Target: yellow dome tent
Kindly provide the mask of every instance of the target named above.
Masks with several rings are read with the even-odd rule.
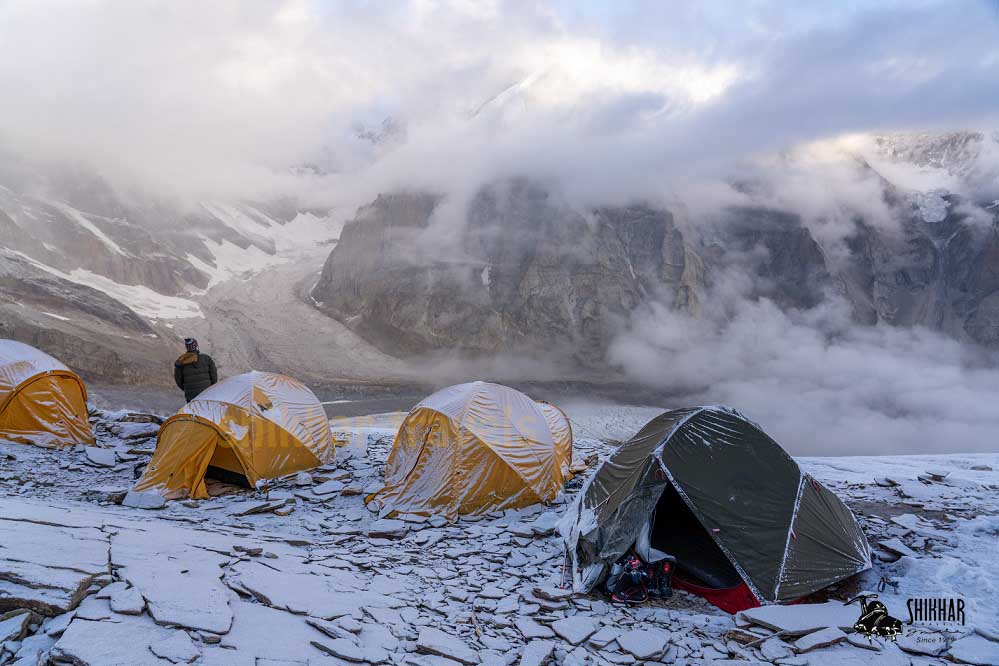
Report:
[[[94,438],[88,419],[86,388],[81,378],[56,359],[33,347],[13,340],[0,340],[0,439],[51,448],[94,443]]]
[[[149,465],[132,490],[160,492],[169,499],[208,497],[205,476],[227,480],[235,476],[253,488],[260,479],[272,478],[330,463],[336,457],[328,421],[322,406],[310,389],[292,378],[277,374],[254,371],[226,379],[209,388],[163,423],[159,432],[156,451]]]
[[[533,400],[519,391],[493,383],[472,382],[443,389],[426,398],[412,409],[398,430],[386,467],[384,487],[366,499],[383,512],[442,514],[451,518],[461,514],[476,514],[550,501],[558,495],[568,477],[572,451],[572,434],[568,420],[558,407]]]

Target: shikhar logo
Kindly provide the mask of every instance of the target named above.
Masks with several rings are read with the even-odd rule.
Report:
[[[878,594],[862,594],[843,604],[847,605],[860,601],[861,612],[860,617],[854,625],[854,630],[870,639],[876,637],[894,641],[901,634],[903,629],[902,622],[889,614],[885,604],[877,600]]]

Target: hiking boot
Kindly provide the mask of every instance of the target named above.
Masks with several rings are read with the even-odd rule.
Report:
[[[649,597],[648,590],[643,585],[634,585],[612,595],[612,602],[628,604],[639,604],[647,601]]]
[[[675,563],[675,559],[671,557],[666,560],[656,564],[652,583],[649,590],[650,595],[657,598],[667,599],[673,597],[672,578]]]

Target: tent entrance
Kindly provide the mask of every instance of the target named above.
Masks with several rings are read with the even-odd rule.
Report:
[[[213,479],[228,484],[246,488],[252,488],[245,473],[245,469],[233,450],[221,436],[217,441],[213,455],[208,464],[205,474],[205,479]]]
[[[699,586],[714,589],[729,589],[743,584],[743,580],[728,558],[711,537],[671,483],[667,484],[656,505],[651,533],[651,546],[677,558],[676,576]]]

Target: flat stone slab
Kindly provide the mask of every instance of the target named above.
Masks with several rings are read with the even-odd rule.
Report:
[[[193,642],[185,631],[176,631],[166,639],[150,644],[150,650],[156,655],[173,663],[191,663],[200,656],[200,651]]]
[[[626,632],[617,637],[618,645],[624,650],[640,660],[650,660],[659,655],[665,650],[669,637],[665,632],[639,629]]]
[[[125,589],[117,590],[110,596],[110,604],[111,610],[117,613],[129,615],[138,615],[142,613],[145,608],[145,601],[137,589],[133,587]]]
[[[101,467],[114,467],[117,463],[117,459],[114,450],[90,446],[85,447],[85,456],[89,464]]]
[[[25,635],[32,616],[31,612],[25,612],[16,614],[4,620],[0,621],[0,644],[9,641],[18,641]]]
[[[119,622],[95,622],[77,618],[72,621],[67,629],[51,649],[50,656],[53,660],[74,664],[110,666],[170,666],[172,662],[158,657],[150,651],[149,646],[168,638],[175,630],[157,626],[151,622],[138,619]]]
[[[991,666],[999,664],[999,643],[991,641],[979,635],[972,634],[956,640],[950,647],[949,654],[957,661],[978,666]]]
[[[903,543],[897,538],[893,538],[877,543],[877,546],[896,554],[902,556],[918,557],[918,554]]]
[[[0,515],[0,589],[0,613],[21,608],[27,608],[45,616],[59,615],[73,609],[83,598],[96,576],[109,574],[108,536],[96,528],[46,524]],[[0,514],[7,514],[6,506]]]
[[[218,634],[227,632],[232,622],[232,614],[229,604],[230,592],[221,581],[222,571],[221,564],[228,561],[228,557],[198,546],[211,537],[206,533],[204,537],[189,530],[158,525],[155,532],[122,531],[112,538],[111,556],[122,577],[145,599],[149,614],[159,624],[206,631]]]
[[[410,531],[410,526],[404,521],[392,519],[380,519],[371,524],[367,531],[367,535],[372,538],[383,538],[396,539],[404,537]]]
[[[122,501],[122,505],[127,507],[151,510],[161,509],[166,506],[166,500],[161,494],[153,492],[145,492],[129,491]]]
[[[519,662],[519,666],[541,666],[551,655],[555,647],[555,641],[535,640],[531,640],[524,648],[521,653],[521,657]]]
[[[598,623],[592,618],[585,616],[575,615],[557,621],[552,624],[552,629],[554,633],[568,642],[573,645],[578,645],[595,633],[599,627]]]
[[[515,619],[514,624],[521,633],[525,639],[531,640],[534,639],[553,638],[555,635],[554,631],[549,627],[541,624],[530,618],[524,617]]]
[[[808,634],[800,638],[794,643],[795,649],[798,653],[802,653],[836,644],[847,639],[847,635],[841,630],[834,627],[828,627]]]
[[[220,647],[233,648],[240,653],[258,660],[274,660],[280,663],[289,662],[308,663],[310,659],[325,655],[312,645],[312,641],[325,641],[325,635],[307,624],[305,618],[255,603],[233,602],[234,619],[230,631],[222,637]]]
[[[622,630],[614,627],[604,626],[587,639],[589,644],[597,648],[602,649],[618,638],[622,632]]]
[[[315,495],[322,496],[342,492],[346,485],[342,481],[336,480],[331,480],[313,487],[312,491]]]
[[[802,636],[829,627],[835,627],[845,631],[851,630],[858,617],[857,604],[847,605],[837,601],[831,601],[820,604],[797,604],[792,606],[770,605],[742,611],[741,616],[749,621],[777,632],[785,632],[790,636]]]
[[[256,562],[244,562],[231,568],[232,574],[227,580],[230,586],[245,590],[267,606],[329,620],[353,614],[358,608],[399,608],[408,604],[405,600],[365,589],[368,584],[366,579],[351,572],[333,569],[324,569],[321,576],[310,572],[296,573],[277,571]]]
[[[420,630],[416,646],[419,652],[441,656],[458,661],[469,666],[473,666],[479,663],[479,657],[478,652],[469,647],[464,641],[457,637],[435,628],[425,627]]]

